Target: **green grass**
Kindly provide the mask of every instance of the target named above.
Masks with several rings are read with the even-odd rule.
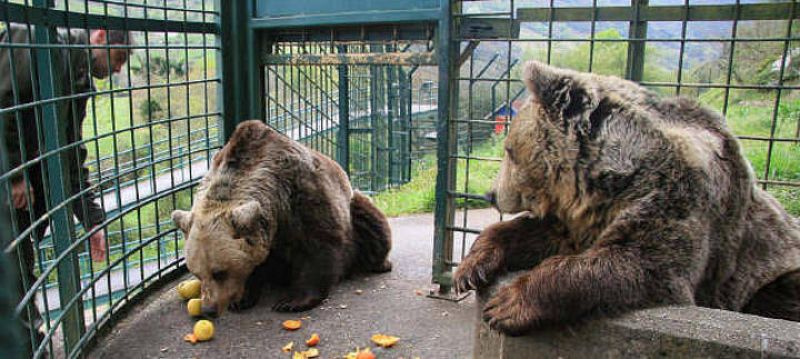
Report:
[[[395,217],[410,214],[432,212],[435,206],[435,187],[437,170],[435,166],[435,154],[429,154],[417,162],[412,174],[412,180],[404,185],[381,192],[373,197],[375,203],[388,217]],[[467,160],[459,159],[456,190],[473,194],[483,194],[489,190],[499,170],[500,162],[483,160],[470,160],[468,182],[466,181]],[[478,145],[472,152],[471,156],[499,158],[503,155],[502,144],[503,138],[497,137]],[[472,208],[487,207],[488,203],[484,201],[458,199],[455,204],[459,207],[468,207]]]
[[[739,136],[754,136],[766,138],[770,137],[775,101],[775,93],[751,90],[731,90],[726,120],[733,133]],[[775,142],[772,147],[768,176],[772,180],[796,182],[800,181],[800,144],[788,142]],[[777,114],[774,132],[774,138],[795,138],[800,114],[800,99],[797,95],[787,91],[788,95],[783,95]],[[741,141],[743,153],[751,164],[757,177],[761,179],[765,178],[769,148],[767,141],[746,139]],[[800,215],[800,188],[775,186],[769,186],[767,191],[772,194],[784,205],[788,212],[796,216]],[[700,95],[699,101],[720,112],[724,102],[724,90],[715,88]]]
[[[787,212],[796,217],[800,217],[800,192],[797,188],[781,187],[771,186],[773,187],[769,187],[767,191],[771,194],[783,205]]]
[[[417,163],[412,179],[409,183],[378,194],[374,197],[375,203],[390,217],[434,211],[435,202],[435,183],[436,179],[435,156],[430,154]],[[727,115],[728,124],[736,135],[760,136],[769,137],[774,100],[766,94],[755,92],[732,92]],[[800,181],[800,145],[791,143],[774,143],[769,168],[769,176],[770,180],[789,181]],[[495,162],[476,160],[470,161],[468,186],[465,191],[464,182],[466,175],[466,160],[458,160],[457,191],[478,194],[484,193],[490,188],[499,168],[499,163]],[[800,98],[786,97],[779,108],[775,134],[775,138],[793,138],[800,115]],[[743,153],[753,167],[758,178],[763,178],[766,168],[768,147],[766,141],[742,140]],[[781,186],[769,186],[767,191],[777,198],[792,215],[800,216],[800,189]],[[479,145],[474,151],[473,156],[488,157],[500,157],[502,153],[502,139],[496,138]],[[700,96],[700,101],[718,110],[722,109],[722,90],[711,90]],[[486,207],[486,203],[482,201],[466,200],[458,200],[457,206]]]
[[[87,143],[88,163],[92,163],[97,158],[108,158],[116,155],[116,159],[106,159],[100,163],[101,171],[113,168],[116,162],[123,165],[136,159],[140,165],[152,153],[165,153],[180,146],[186,147],[188,140],[186,135],[191,129],[193,141],[206,136],[205,132],[195,131],[206,127],[206,118],[201,117],[190,120],[177,120],[166,123],[165,120],[203,114],[216,111],[216,83],[210,83],[206,86],[201,84],[171,86],[168,92],[166,88],[155,88],[148,92],[144,90],[95,96],[87,105],[87,116],[83,124],[83,139],[98,139]],[[198,57],[189,65],[188,80],[198,80],[206,77],[212,79],[215,75],[215,57],[210,53],[206,60],[207,64],[204,70],[202,54],[194,54]],[[143,104],[148,101],[158,103],[162,110],[151,113],[142,112]],[[150,84],[166,84],[166,78],[154,75],[150,75]],[[107,80],[96,80],[97,90],[108,90],[110,86]],[[148,174],[149,170],[145,169],[135,174],[130,174],[120,180],[127,180]],[[172,74],[169,80],[173,83],[186,81],[186,77]],[[157,171],[166,169],[171,165],[168,161],[155,165]],[[142,74],[133,76],[135,82],[145,81]],[[208,121],[215,126],[217,118],[211,116]],[[216,130],[212,130],[208,135],[216,140]],[[97,169],[90,165],[92,172]],[[172,143],[165,141],[172,138]],[[131,151],[135,147],[135,152]]]

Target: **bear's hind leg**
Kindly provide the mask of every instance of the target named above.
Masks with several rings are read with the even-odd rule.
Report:
[[[774,281],[763,287],[755,294],[747,305],[741,310],[745,313],[753,314],[765,317],[795,321],[800,321],[800,269],[784,274]]]
[[[388,221],[383,213],[371,202],[369,198],[358,192],[355,192],[350,204],[351,218],[356,255],[352,267],[353,271],[373,273],[384,273],[392,270],[392,264],[387,258],[391,248],[391,231]]]

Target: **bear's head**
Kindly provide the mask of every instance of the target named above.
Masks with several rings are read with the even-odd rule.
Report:
[[[625,143],[617,143],[616,138],[624,138],[624,130],[617,134],[608,134],[606,120],[617,115],[621,103],[629,102],[644,103],[649,100],[650,93],[628,81],[556,68],[534,61],[525,64],[522,78],[531,95],[510,124],[508,135],[504,142],[505,151],[500,170],[492,189],[486,196],[503,213],[513,213],[528,211],[539,216],[561,210],[566,206],[580,206],[579,202],[588,197],[589,183],[600,183],[605,176],[611,178],[631,169]]]
[[[207,315],[215,316],[221,314],[228,306],[241,300],[245,293],[245,284],[255,268],[267,258],[274,233],[274,229],[269,225],[268,215],[256,200],[243,201],[238,203],[218,202],[205,198],[194,206],[191,212],[179,210],[173,211],[172,218],[177,227],[183,231],[186,239],[184,247],[187,267],[202,283],[203,312]]]

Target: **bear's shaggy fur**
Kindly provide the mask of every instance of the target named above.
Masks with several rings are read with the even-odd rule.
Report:
[[[484,287],[503,271],[533,268],[510,285],[500,289],[482,311],[490,326],[512,335],[554,324],[567,323],[600,314],[612,314],[639,308],[669,304],[705,306],[800,321],[800,226],[771,195],[759,188],[737,142],[721,116],[686,98],[661,98],[634,83],[615,78],[558,69],[532,61],[525,66],[523,79],[532,95],[512,123],[505,144],[506,152],[493,190],[487,196],[502,213],[524,213],[515,219],[485,228],[454,276],[456,290],[462,291]]]
[[[354,272],[383,272],[391,270],[391,263],[386,259],[391,247],[390,228],[384,215],[364,195],[353,191],[345,173],[338,164],[327,157],[276,132],[261,122],[253,120],[239,124],[229,141],[214,158],[209,172],[203,179],[190,212],[180,210],[173,212],[173,220],[186,236],[185,252],[188,269],[202,281],[204,312],[211,315],[221,313],[225,308],[244,309],[255,304],[265,282],[277,282],[289,285],[288,296],[278,301],[273,308],[280,311],[303,311],[318,305],[327,295],[333,285]]]

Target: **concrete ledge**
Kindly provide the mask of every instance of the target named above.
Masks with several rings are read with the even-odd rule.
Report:
[[[480,318],[481,308],[497,287],[514,278],[513,274],[502,279],[499,284],[478,294],[478,312],[474,357],[483,359],[506,358],[616,358],[624,357],[737,358],[772,358],[781,357],[800,358],[800,323],[771,319],[733,312],[697,307],[666,307],[643,310],[627,314],[613,319],[595,320],[583,324],[555,330],[537,332],[521,337],[509,337],[491,330]]]

